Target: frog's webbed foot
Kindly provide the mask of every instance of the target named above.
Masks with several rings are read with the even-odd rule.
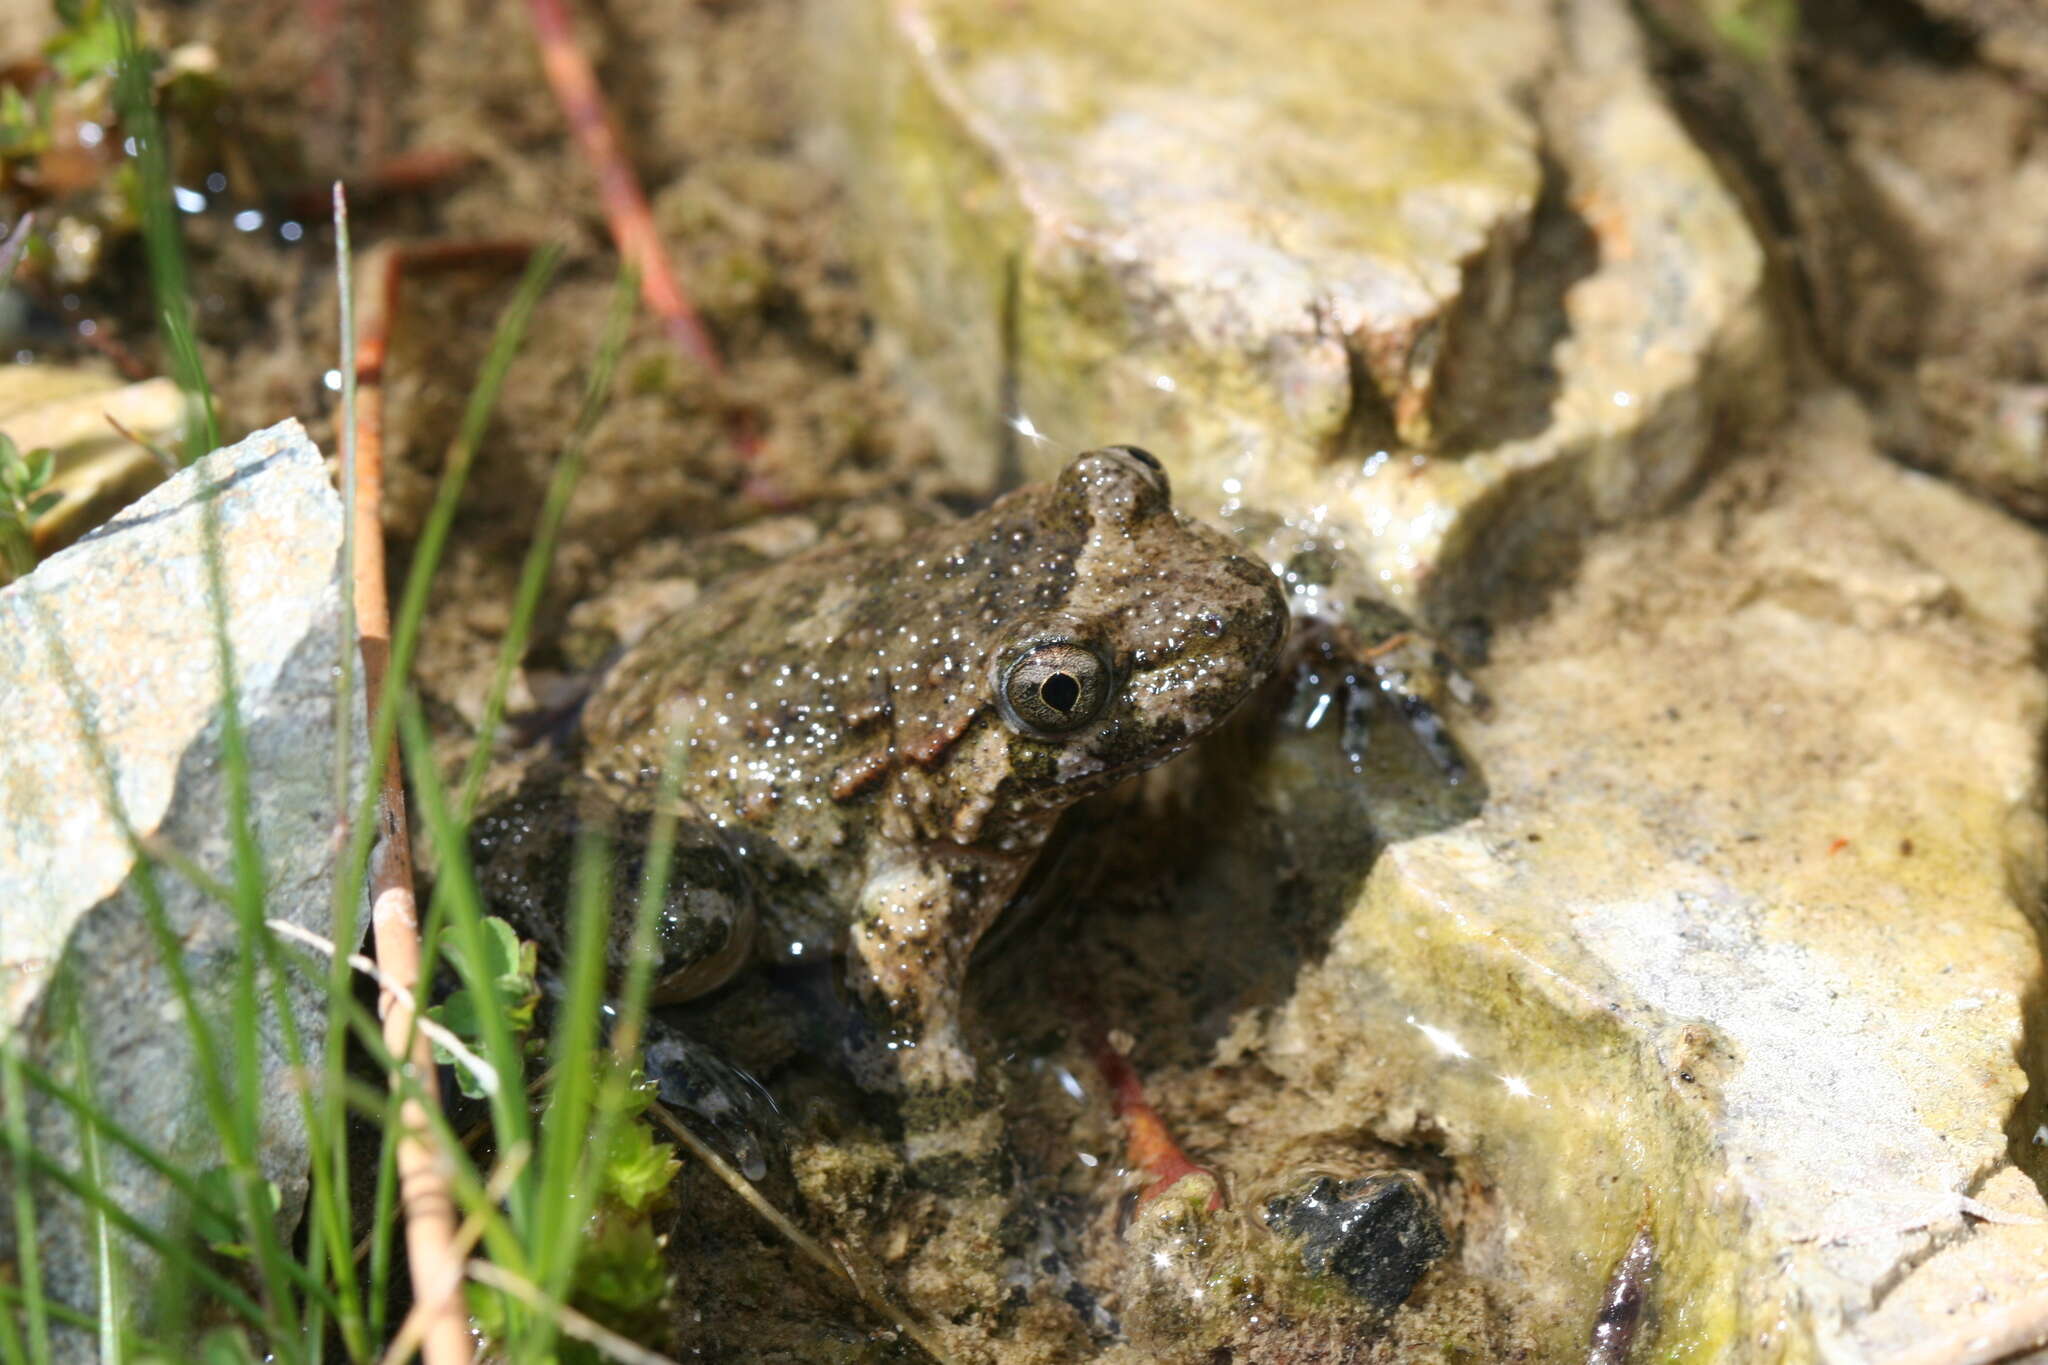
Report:
[[[787,1124],[770,1095],[758,1080],[659,1017],[646,1019],[642,1039],[643,1066],[661,1101],[680,1114],[749,1180],[758,1184],[768,1176],[771,1164],[787,1165],[781,1141]]]
[[[1414,739],[1449,785],[1464,781],[1470,770],[1444,717],[1450,703],[1484,716],[1491,704],[1470,677],[1459,668],[1450,650],[1389,606],[1360,602],[1342,617],[1304,618],[1295,635],[1293,693],[1285,714],[1290,723],[1311,731],[1334,721],[1340,742],[1354,765],[1363,763],[1376,711],[1385,706]],[[1475,630],[1467,652],[1484,657],[1484,635]]]

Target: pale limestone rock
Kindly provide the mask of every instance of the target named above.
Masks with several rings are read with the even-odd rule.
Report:
[[[1575,580],[1538,615],[1504,631],[1485,677],[1495,716],[1461,729],[1489,789],[1477,819],[1389,844],[1330,943],[1255,1049],[1300,1102],[1278,1106],[1304,1147],[1376,1113],[1382,1137],[1414,1141],[1419,1123],[1498,1191],[1504,1213],[1495,1244],[1466,1249],[1473,1262],[1521,1265],[1560,1351],[1583,1339],[1603,1282],[1648,1207],[1659,1250],[1660,1351],[1719,1361],[1884,1362],[1918,1331],[2039,1287],[2017,1268],[1958,1297],[1954,1257],[2038,1245],[2045,1229],[1965,1217],[1978,1195],[2038,1217],[2040,1198],[2012,1167],[2033,1127],[2026,1070],[2044,1060],[2024,1013],[2045,987],[2036,908],[2045,884],[2040,749],[2048,692],[2033,653],[2048,607],[2048,548],[2036,532],[1876,455],[1851,404],[1818,402],[1759,459],[1734,468],[1677,517],[1596,542]],[[1277,767],[1266,797],[1311,831],[1334,797]]]
[[[220,1137],[202,1101],[187,1031],[140,896],[134,861],[80,732],[79,702],[111,766],[121,807],[137,834],[181,852],[223,883],[232,881],[219,671],[205,555],[204,507],[215,508],[240,711],[250,758],[251,816],[267,883],[265,912],[327,935],[335,889],[335,669],[341,651],[340,506],[320,457],[296,422],[286,422],[205,457],[0,594],[0,705],[8,725],[0,779],[0,1026],[14,1032],[35,1063],[92,1092],[114,1118],[195,1175],[222,1162]],[[233,1056],[225,1022],[239,939],[231,912],[161,866],[153,879],[223,1056]],[[259,1040],[261,1162],[293,1218],[305,1192],[306,1136],[274,1012]],[[43,1185],[37,1200],[45,1285],[54,1298],[90,1313],[97,1297],[85,1223],[72,1200]],[[122,1208],[161,1229],[185,1216],[173,1191],[119,1145],[101,1141],[102,1183]],[[67,1112],[31,1092],[30,1117],[37,1146],[76,1170],[82,1154]],[[131,1309],[147,1318],[156,1265],[124,1241]],[[291,989],[298,1030],[307,1049],[322,1047],[324,1011],[314,990]],[[0,1261],[13,1259],[14,1222],[0,1226]],[[70,1334],[64,1358],[87,1358],[92,1343]],[[52,651],[52,627],[76,681],[69,684]],[[366,749],[357,715],[354,755]]]
[[[1154,1077],[1203,1148],[1251,1189],[1360,1135],[1448,1151],[1477,1202],[1462,1269],[1528,1296],[1516,1312],[1554,1360],[1581,1357],[1605,1278],[1646,1215],[1659,1245],[1657,1359],[1884,1361],[1958,1312],[1956,1265],[2032,1235],[1968,1212],[2010,1182],[2048,1108],[2027,1087],[2048,1054],[2025,1020],[2043,992],[2041,742],[2048,696],[2038,663],[2048,562],[2041,537],[1941,484],[1885,463],[1847,402],[1825,399],[1668,522],[1590,533],[1679,503],[1743,427],[1760,431],[1783,412],[1783,366],[1767,309],[1764,256],[1730,193],[1664,101],[1627,12],[1605,0],[1505,11],[1480,3],[1267,9],[1219,0],[1137,10],[866,0],[828,7],[829,99],[869,236],[863,251],[883,315],[963,471],[991,472],[1004,418],[1029,419],[1012,452],[1031,473],[1090,443],[1133,440],[1165,457],[1185,505],[1229,519],[1283,562],[1308,545],[1337,562],[1328,593],[1387,596],[1433,620],[1502,612],[1515,574],[1583,562],[1535,613],[1504,621],[1483,683],[1495,710],[1457,725],[1487,788],[1476,818],[1386,782],[1364,788],[1324,732],[1279,742],[1261,766],[1219,758],[1246,798],[1176,881],[1176,915],[1241,937],[1328,900],[1348,907],[1283,1006],[1237,1019],[1207,1070]],[[2013,1275],[1983,1287],[1993,1307],[2028,1288]]]
[[[1563,12],[1495,4],[1270,7],[1223,0],[1140,7],[969,4],[959,0],[868,0],[819,8],[831,106],[866,227],[862,252],[881,311],[907,352],[909,375],[963,471],[994,473],[1003,418],[1022,418],[1047,440],[1008,436],[1027,472],[1050,470],[1073,448],[1126,439],[1161,453],[1188,504],[1269,531],[1272,516],[1291,523],[1271,557],[1306,539],[1341,558],[1335,590],[1387,596],[1441,620],[1474,606],[1491,574],[1596,522],[1665,505],[1705,464],[1717,418],[1770,414],[1779,401],[1763,301],[1763,259],[1735,204],[1659,97],[1626,14],[1607,0],[1583,0]]]

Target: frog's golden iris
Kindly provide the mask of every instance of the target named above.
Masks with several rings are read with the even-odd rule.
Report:
[[[1006,721],[1021,732],[1040,738],[1054,738],[1085,726],[1099,715],[1114,690],[1114,669],[1094,648],[1068,639],[1036,640],[1003,664],[997,690],[998,705]]]

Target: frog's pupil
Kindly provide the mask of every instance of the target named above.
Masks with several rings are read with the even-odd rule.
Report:
[[[1040,696],[1048,705],[1061,712],[1071,712],[1079,700],[1081,689],[1077,680],[1066,672],[1052,674],[1040,687]]]

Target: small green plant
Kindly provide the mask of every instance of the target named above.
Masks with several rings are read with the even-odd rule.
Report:
[[[520,939],[507,922],[494,916],[483,919],[483,961],[470,961],[463,943],[450,944],[446,951],[465,981],[487,982],[492,999],[480,1005],[471,988],[464,986],[427,1011],[427,1016],[478,1052],[487,1047],[482,1013],[489,1010],[505,1020],[520,1038],[530,1035],[541,994],[537,982],[537,945]],[[463,1093],[471,1099],[484,1098],[487,1093],[476,1074],[467,1067],[454,1067]],[[458,1059],[437,1040],[433,1045],[436,1061],[449,1066]]]
[[[0,582],[28,574],[37,564],[32,532],[35,521],[60,501],[62,495],[46,488],[54,468],[54,454],[46,447],[23,453],[11,438],[0,432]]]

